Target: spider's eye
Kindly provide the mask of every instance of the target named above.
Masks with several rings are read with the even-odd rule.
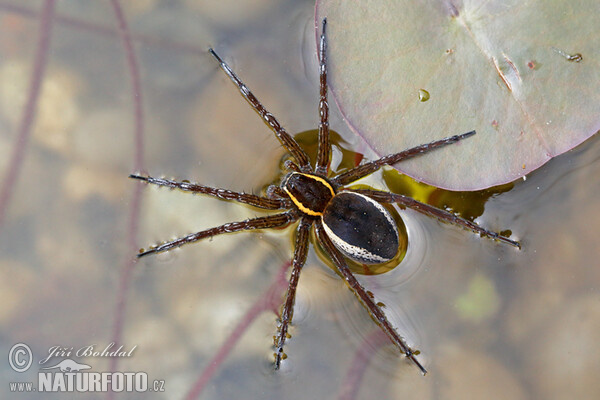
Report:
[[[352,192],[337,193],[329,203],[322,216],[322,221],[326,232],[336,247],[348,257],[362,263],[376,264],[389,261],[396,256],[399,248],[399,240],[398,231],[394,220],[388,211],[383,206],[367,196]]]

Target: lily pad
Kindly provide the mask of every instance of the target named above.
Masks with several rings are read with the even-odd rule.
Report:
[[[363,138],[377,154],[384,155],[444,137],[476,129],[477,135],[461,142],[395,166],[401,172],[432,185],[453,190],[475,190],[510,182],[536,169],[552,158],[578,145],[600,129],[600,32],[598,28],[600,8],[597,0],[567,2],[562,0],[508,1],[450,1],[366,0],[358,2],[335,0],[317,0],[316,21],[327,18],[329,83],[334,97],[352,129]]]

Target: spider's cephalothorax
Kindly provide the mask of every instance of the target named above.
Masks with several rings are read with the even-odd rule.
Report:
[[[398,230],[392,217],[380,203],[396,203],[440,220],[467,228],[479,234],[521,248],[518,242],[487,230],[474,223],[448,212],[399,194],[381,191],[362,189],[349,189],[345,186],[374,172],[385,165],[391,165],[406,159],[459,141],[476,133],[472,131],[425,144],[360,165],[336,176],[328,177],[330,152],[327,93],[326,40],[324,19],[320,38],[318,54],[320,63],[319,144],[317,159],[313,168],[306,153],[223,60],[212,49],[208,50],[253,108],[273,130],[276,136],[295,160],[285,163],[291,172],[284,178],[280,186],[269,186],[266,197],[210,187],[185,181],[181,182],[148,176],[134,175],[129,177],[157,185],[180,189],[184,191],[209,195],[224,200],[231,200],[268,210],[285,210],[284,212],[226,224],[188,235],[139,253],[138,257],[161,252],[220,234],[249,230],[282,227],[299,220],[289,285],[281,312],[278,332],[275,338],[275,368],[278,369],[285,356],[283,350],[292,316],[299,276],[307,256],[310,227],[314,224],[317,240],[331,259],[338,272],[369,312],[374,320],[403,354],[417,366],[423,374],[427,372],[417,358],[419,352],[412,349],[398,333],[388,320],[371,293],[366,290],[354,276],[345,261],[344,256],[363,263],[382,263],[390,260],[397,254],[399,243]]]
[[[296,207],[303,213],[310,216],[322,216],[328,205],[336,194],[334,189],[329,181],[325,178],[317,175],[298,172],[291,172],[283,181],[281,187],[285,191]]]

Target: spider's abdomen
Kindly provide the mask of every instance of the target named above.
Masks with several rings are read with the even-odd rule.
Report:
[[[311,216],[321,216],[323,212],[331,200],[335,195],[334,189],[326,179],[315,175],[296,172],[291,172],[282,183],[282,187],[294,203],[302,212]]]
[[[387,262],[397,255],[399,247],[399,238],[396,224],[389,212],[380,204],[365,195],[352,192],[341,192],[334,196],[322,214],[322,221],[326,232],[336,247],[348,257],[360,262],[373,264]]]

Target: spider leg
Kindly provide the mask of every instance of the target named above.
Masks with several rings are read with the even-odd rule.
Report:
[[[187,192],[204,194],[224,200],[231,200],[250,205],[258,208],[274,210],[279,209],[290,208],[291,203],[289,199],[267,198],[251,194],[235,192],[230,190],[209,187],[193,183],[176,181],[167,179],[131,174],[129,178],[140,180],[155,185],[179,189]]]
[[[313,222],[306,218],[302,218],[297,230],[297,234],[295,246],[295,252],[292,264],[292,269],[287,292],[280,318],[280,324],[275,342],[276,351],[275,356],[275,369],[279,369],[282,360],[284,356],[283,349],[287,337],[288,327],[292,319],[294,305],[296,292],[297,287],[301,270],[306,261],[308,250],[308,244],[309,230]]]
[[[185,236],[172,241],[161,244],[146,251],[140,252],[137,256],[138,258],[152,254],[163,252],[190,243],[196,242],[200,240],[222,234],[248,230],[282,227],[298,219],[297,211],[289,211],[283,213],[250,219],[238,222],[233,222],[229,223]]]
[[[424,375],[428,372],[420,363],[416,357],[420,353],[411,349],[393,327],[387,319],[383,311],[374,301],[363,287],[354,276],[345,262],[342,255],[333,244],[325,232],[321,220],[315,221],[317,236],[324,249],[329,255],[333,261],[338,271],[342,276],[350,288],[368,310],[372,317],[391,340],[401,351],[408,358],[419,368]]]
[[[461,140],[476,134],[475,130],[466,133],[449,137],[439,140],[424,144],[405,150],[401,152],[385,156],[377,160],[360,165],[345,172],[332,179],[334,183],[342,186],[355,181],[368,175],[376,171],[384,165],[392,165],[406,159],[411,158],[430,151],[447,145],[455,143]]]
[[[363,194],[379,202],[386,203],[397,203],[401,205],[415,210],[423,214],[437,218],[439,220],[463,227],[480,235],[511,245],[520,249],[521,245],[520,242],[510,239],[499,234],[488,230],[481,227],[475,223],[455,215],[449,212],[418,201],[404,195],[387,192],[371,190],[357,189],[351,191]]]
[[[278,199],[282,201],[286,200],[291,203],[289,198],[289,196],[281,187],[274,185],[269,185],[266,191],[267,197],[271,199]],[[291,204],[285,208],[292,208]]]
[[[291,171],[298,172],[302,172],[302,171],[299,166],[294,163],[294,162],[290,160],[286,160],[284,163],[284,168]]]
[[[249,89],[233,71],[226,62],[222,60],[212,48],[208,48],[210,53],[219,63],[222,69],[236,85],[240,92],[253,108],[272,129],[285,148],[289,151],[296,160],[303,171],[304,172],[310,172],[311,170],[308,156],[291,135],[282,127],[273,114],[268,111],[253,94]]]
[[[319,175],[326,176],[330,155],[329,128],[329,107],[327,97],[327,64],[326,51],[327,47],[326,38],[326,19],[322,20],[322,31],[319,43],[319,59],[320,63],[319,67],[320,75],[320,94],[319,109],[320,121],[318,135],[319,139],[318,154],[316,164],[315,173]]]

